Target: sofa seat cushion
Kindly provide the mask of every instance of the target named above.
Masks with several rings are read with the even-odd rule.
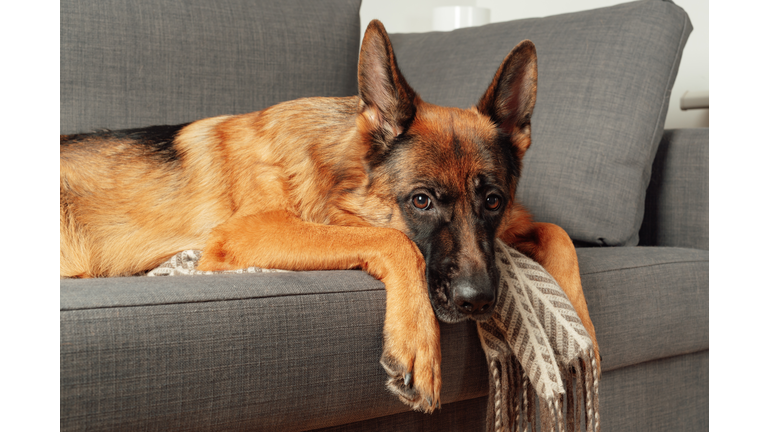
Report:
[[[683,248],[649,247],[632,247],[628,248],[577,248],[583,287],[602,353],[604,371],[671,356],[705,350],[709,347],[708,315],[709,307],[709,251]]]
[[[386,294],[382,283],[360,271],[320,271],[312,272],[208,275],[200,276],[112,278],[61,281],[60,394],[61,430],[304,430],[331,426],[409,411],[407,407],[385,389],[387,375],[379,364]],[[480,397],[487,393],[487,370],[474,323],[441,326],[444,382],[441,401],[445,404]]]
[[[60,393],[62,430],[77,429],[191,429],[206,430],[243,428],[297,430],[327,427],[409,411],[385,389],[386,375],[379,364],[386,292],[382,284],[359,270],[195,276],[117,278],[61,281]],[[707,348],[708,344],[708,253],[687,248],[578,248],[585,292],[603,353],[605,370]],[[443,405],[487,395],[488,372],[474,322],[441,326],[443,365]]]
[[[532,144],[525,156],[518,197],[539,221],[557,223],[574,239],[588,244],[636,246],[642,219],[645,193],[650,177],[652,161],[662,134],[670,96],[685,43],[692,28],[685,11],[669,1],[646,0],[586,11],[548,17],[504,22],[446,32],[393,34],[392,41],[401,70],[414,89],[427,101],[437,104],[467,108],[477,103],[504,58],[516,44],[525,39],[533,40],[538,54],[538,97],[532,120]]]

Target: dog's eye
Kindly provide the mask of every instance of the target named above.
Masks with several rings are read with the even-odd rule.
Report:
[[[423,194],[418,194],[413,197],[412,201],[414,206],[418,209],[422,210],[426,210],[430,208],[432,204],[431,199],[427,195]]]
[[[493,194],[486,196],[486,198],[485,205],[486,209],[493,211],[497,210],[500,208],[501,204],[502,201],[500,196]]]

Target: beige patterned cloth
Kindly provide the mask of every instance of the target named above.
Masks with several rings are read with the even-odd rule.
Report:
[[[567,297],[554,279],[535,261],[497,239],[496,250],[497,262],[501,275],[498,301],[492,318],[485,322],[478,322],[478,330],[489,366],[489,400],[486,425],[489,432],[528,430],[529,425],[535,432],[537,405],[543,431],[580,431],[581,407],[583,403],[587,431],[599,431],[598,370],[595,360],[592,341]]]
[[[536,430],[537,405],[543,431],[580,431],[581,404],[585,410],[586,431],[599,431],[598,396],[598,375],[591,340],[567,297],[554,279],[536,262],[497,240],[496,248],[497,264],[501,274],[498,302],[492,318],[485,322],[478,322],[478,331],[489,366],[489,399],[486,424],[488,432],[504,432]],[[186,250],[175,255],[155,269],[148,272],[147,276],[201,275],[219,273],[256,273],[285,271],[254,267],[238,270],[218,272],[205,272],[195,269],[202,253],[198,250]]]
[[[279,272],[285,272],[285,270],[271,269],[267,269],[256,267],[250,267],[242,269],[216,272],[210,271],[203,271],[197,270],[197,265],[202,254],[201,250],[186,250],[178,253],[156,268],[148,272],[145,276],[168,276],[191,275],[202,275],[222,273],[256,273]]]

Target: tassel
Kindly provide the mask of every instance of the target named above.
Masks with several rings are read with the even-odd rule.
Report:
[[[512,396],[510,402],[513,406],[513,417],[514,431],[519,432],[521,429],[521,422],[522,412],[521,401],[522,383],[523,379],[522,374],[522,369],[515,358],[511,365],[511,374],[512,384],[510,393]]]
[[[564,397],[560,396],[555,398],[554,403],[554,409],[555,419],[557,423],[557,428],[558,432],[565,432],[564,426],[563,413],[563,398]]]
[[[528,420],[528,403],[527,392],[528,384],[527,379],[523,375],[522,382],[521,395],[522,401],[521,424],[523,432],[527,432],[529,423]]]
[[[575,432],[574,425],[574,413],[579,412],[574,409],[573,386],[573,375],[571,371],[571,366],[567,366],[562,369],[562,374],[565,382],[566,388],[566,397],[565,404],[567,412],[567,432]]]
[[[500,410],[502,402],[501,393],[502,391],[500,379],[501,380],[500,364],[499,360],[493,360],[489,362],[489,389],[487,413],[486,419],[487,429],[488,432],[503,432],[502,418],[500,414]]]
[[[517,378],[515,375],[516,371],[515,364],[517,361],[514,357],[510,357],[509,361],[505,364],[506,374],[506,379],[504,383],[506,387],[504,390],[504,399],[506,419],[507,431],[512,432],[516,430],[515,422],[517,418],[518,400],[515,394]]]
[[[588,352],[593,376],[592,387],[594,394],[594,399],[593,403],[594,407],[595,427],[595,432],[600,432],[599,400],[598,389],[598,382],[600,371],[596,364],[596,360],[594,356],[594,351],[590,350]]]
[[[586,420],[587,424],[587,432],[594,431],[594,421],[593,390],[593,370],[591,366],[587,364],[584,364],[586,373],[584,378],[585,396],[585,406],[587,418]]]
[[[536,413],[536,406],[535,391],[528,378],[526,377],[525,381],[527,413],[527,420],[531,427],[531,432],[537,432]]]
[[[574,420],[575,418],[575,430],[580,432],[581,428],[580,423],[581,413],[581,409],[580,404],[584,397],[583,394],[583,373],[581,365],[581,361],[577,360],[574,365],[574,368],[576,372],[576,380],[575,384],[576,390]],[[586,423],[586,416],[585,421]]]
[[[553,409],[551,400],[546,400],[546,402],[540,404],[539,415],[541,422],[541,428],[542,432],[555,432],[553,426],[552,422],[553,418]]]

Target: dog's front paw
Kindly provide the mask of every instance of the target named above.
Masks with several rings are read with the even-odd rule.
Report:
[[[423,328],[417,328],[407,334],[403,334],[402,330],[388,331],[385,325],[385,337],[384,349],[380,362],[389,376],[387,386],[401,401],[415,410],[430,413],[440,406],[441,374],[441,360],[439,327],[436,319],[432,317],[433,322],[428,324]]]

